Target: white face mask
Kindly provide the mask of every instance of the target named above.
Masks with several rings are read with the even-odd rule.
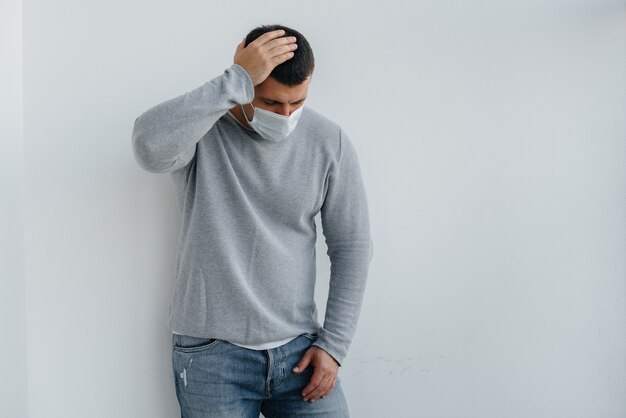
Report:
[[[249,121],[242,104],[241,106],[244,116],[249,125],[265,139],[272,141],[279,141],[287,137],[296,127],[303,108],[302,106],[288,116],[281,115],[256,107],[250,103],[254,110],[253,120]]]

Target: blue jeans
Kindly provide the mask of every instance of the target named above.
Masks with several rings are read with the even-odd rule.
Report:
[[[318,336],[306,333],[281,346],[265,350],[253,350],[235,345],[223,340],[210,338],[200,338],[184,335],[172,334],[172,363],[177,398],[180,405],[182,418],[259,418],[260,412],[267,418],[280,418],[305,416],[342,418],[349,417],[347,402],[338,375],[335,387],[326,397],[317,399],[313,402],[303,400],[301,392],[308,384],[313,374],[313,368],[310,364],[301,374],[291,371]]]

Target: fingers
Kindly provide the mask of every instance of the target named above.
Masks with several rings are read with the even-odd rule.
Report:
[[[323,395],[326,396],[334,387],[334,382],[335,378],[331,375],[321,375],[321,372],[316,371],[313,375],[310,382],[304,389],[302,393],[304,400],[313,402]]]
[[[295,35],[287,37],[283,36],[267,42],[258,48],[266,55],[274,66],[275,66],[293,57],[297,48],[296,39]]]
[[[320,398],[323,398],[329,395],[335,387],[336,385],[336,378],[334,378],[332,383],[328,390],[325,392],[321,394]]]
[[[276,54],[291,50],[293,46],[297,46],[295,36],[290,36],[286,37],[282,37],[273,40],[265,44],[259,48],[264,51],[266,51],[272,55],[276,55]]]
[[[260,36],[254,41],[250,45],[254,44],[254,48],[256,48],[270,59],[274,65],[276,65],[288,59],[294,55],[293,51],[297,49],[296,38],[295,36],[283,36],[286,32],[283,30],[277,30],[275,31],[267,32]]]
[[[290,51],[280,55],[275,56],[269,59],[274,67],[280,64],[281,63],[286,61],[294,56],[294,52]]]
[[[307,350],[307,351],[300,360],[297,364],[292,371],[296,373],[301,373],[308,367],[310,363],[311,355],[310,351]]]
[[[256,39],[248,45],[254,45],[259,47],[272,40],[273,39],[277,38],[284,35],[285,31],[281,29],[277,30],[273,31],[267,32],[261,35]]]
[[[271,57],[270,59],[274,61],[281,62],[291,58],[294,54],[295,49],[297,49],[297,44],[293,43],[288,43],[290,44],[285,44],[277,46],[268,51]]]

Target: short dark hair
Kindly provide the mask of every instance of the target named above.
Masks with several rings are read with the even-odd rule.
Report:
[[[269,75],[279,82],[288,86],[293,86],[298,85],[304,82],[306,78],[313,74],[314,66],[314,57],[313,52],[307,40],[301,33],[294,29],[278,24],[271,25],[263,25],[256,28],[249,32],[245,39],[244,48],[264,33],[280,29],[285,31],[284,36],[295,36],[297,47],[294,51],[294,56],[282,63],[276,66]]]

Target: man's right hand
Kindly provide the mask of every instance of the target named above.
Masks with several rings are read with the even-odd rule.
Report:
[[[238,44],[234,58],[234,63],[240,65],[247,71],[255,86],[263,82],[269,75],[276,66],[293,57],[294,51],[297,47],[296,41],[295,37],[284,37],[284,30],[275,30],[263,34],[245,47],[244,48],[245,38]]]

